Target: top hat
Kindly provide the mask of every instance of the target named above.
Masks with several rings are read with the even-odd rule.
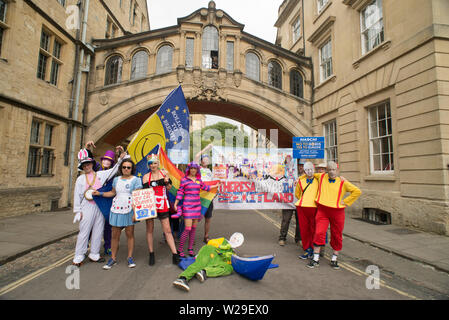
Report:
[[[104,156],[99,159],[104,160],[110,160],[112,162],[111,166],[113,166],[115,162],[115,153],[113,151],[109,150],[105,152]]]
[[[84,149],[81,149],[78,154],[78,160],[79,164],[78,169],[81,170],[82,170],[82,168],[83,164],[88,163],[92,163],[94,166],[96,162],[95,161],[89,154],[88,150]]]

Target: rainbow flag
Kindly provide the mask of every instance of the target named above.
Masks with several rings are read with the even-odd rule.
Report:
[[[159,155],[160,167],[165,169],[169,174],[172,181],[172,186],[168,193],[169,201],[174,203],[176,199],[177,192],[180,186],[181,179],[184,177],[184,173],[179,170],[170,160],[162,148],[159,148]],[[215,196],[219,188],[215,188],[208,192],[203,190],[200,192],[201,206],[201,212],[203,216],[204,216]],[[208,185],[214,185],[219,181],[205,181],[204,183]]]

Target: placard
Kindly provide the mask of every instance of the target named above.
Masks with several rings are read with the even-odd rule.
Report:
[[[157,217],[157,212],[155,196],[154,190],[151,187],[146,189],[133,190],[132,194],[132,198],[134,209],[134,216],[136,221],[140,221],[155,218]]]
[[[300,159],[324,159],[324,137],[293,137],[293,158]]]

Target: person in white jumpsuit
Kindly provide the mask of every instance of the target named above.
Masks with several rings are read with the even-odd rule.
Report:
[[[104,262],[104,258],[100,258],[100,250],[104,227],[105,219],[99,208],[93,200],[87,200],[85,196],[86,190],[91,189],[95,190],[103,186],[106,181],[113,178],[117,172],[120,165],[124,157],[130,158],[126,153],[122,153],[118,161],[112,169],[96,172],[92,169],[95,162],[94,158],[90,158],[86,150],[83,149],[78,153],[79,169],[85,172],[77,178],[74,193],[74,205],[73,209],[75,214],[74,223],[79,220],[79,233],[77,239],[74,258],[72,264],[79,267],[84,260],[88,249],[89,235],[92,231],[91,240],[90,252],[88,256],[91,261],[98,262]]]

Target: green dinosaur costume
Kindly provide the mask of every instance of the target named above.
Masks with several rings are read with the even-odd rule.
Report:
[[[209,240],[208,245],[205,245],[200,249],[194,262],[181,273],[178,278],[184,277],[189,281],[195,274],[201,270],[205,270],[207,277],[216,277],[228,275],[233,272],[233,268],[231,264],[231,257],[234,253],[230,244],[223,238]]]

